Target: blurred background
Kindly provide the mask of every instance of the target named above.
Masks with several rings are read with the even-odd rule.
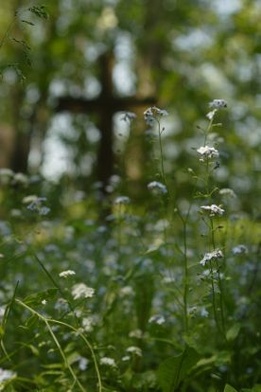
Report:
[[[207,125],[208,102],[216,98],[226,99],[229,107],[219,115],[224,127],[219,131],[222,166],[217,180],[224,186],[231,186],[236,192],[240,191],[247,210],[256,213],[259,198],[261,161],[260,147],[261,135],[261,23],[261,4],[259,0],[132,0],[45,0],[44,7],[40,1],[10,0],[1,4],[0,21],[0,70],[1,74],[0,103],[0,167],[61,183],[65,180],[83,193],[98,188],[104,193],[110,193],[117,187],[128,188],[134,194],[142,194],[143,181],[155,180],[150,157],[151,142],[143,118],[144,109],[154,104],[170,113],[164,121],[165,131],[163,136],[166,171],[173,176],[174,186],[183,189],[189,188],[189,176],[176,168],[188,168],[192,165],[193,149],[199,147],[202,139],[200,128]],[[134,112],[138,117],[131,122],[122,115],[126,111]]]

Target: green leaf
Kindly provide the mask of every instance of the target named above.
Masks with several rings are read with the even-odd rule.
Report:
[[[0,324],[0,338],[1,340],[4,335],[4,329]]]
[[[42,301],[46,300],[47,301],[51,299],[55,298],[55,297],[57,293],[58,289],[54,288],[51,288],[41,292],[32,294],[28,296],[24,299],[24,303],[25,303],[28,305],[38,305],[42,303]]]
[[[235,323],[227,332],[226,335],[226,339],[230,342],[236,339],[236,337],[237,337],[240,330],[241,326],[239,323]]]
[[[157,374],[158,381],[161,387],[163,392],[173,392],[177,388],[181,381],[186,378],[193,367],[198,361],[200,357],[196,350],[190,347],[186,347],[183,353],[177,356],[169,358],[160,364]]]
[[[34,327],[39,321],[39,319],[37,315],[35,314],[31,314],[33,315],[29,316],[25,324],[26,328],[29,328],[30,329]]]
[[[39,356],[39,352],[38,348],[34,346],[31,344],[27,346],[32,352],[35,356]]]
[[[228,384],[227,383],[224,389],[224,392],[239,392],[237,390],[230,385]]]

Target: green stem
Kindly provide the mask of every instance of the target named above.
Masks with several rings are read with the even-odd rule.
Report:
[[[97,377],[98,381],[98,392],[102,392],[102,386],[101,377],[97,361],[95,354],[91,345],[88,341],[83,334],[79,333],[79,331],[75,328],[69,324],[53,319],[44,317],[44,316],[23,302],[18,299],[14,301],[35,315],[39,317],[45,324],[52,338],[55,343],[62,358],[66,367],[67,367],[71,374],[74,380],[77,384],[82,392],[86,392],[86,388],[81,384],[71,366],[68,362],[65,354],[58,340],[51,327],[51,324],[55,324],[64,326],[78,334],[85,343],[90,351],[92,356]]]
[[[220,333],[222,332],[220,329],[219,323],[217,310],[216,303],[216,299],[215,284],[214,280],[215,282],[213,267],[211,260],[210,263],[211,278],[211,282],[212,300],[212,304],[213,308],[214,318],[217,328]]]
[[[178,215],[182,223],[183,227],[183,240],[184,270],[184,286],[183,297],[184,317],[184,328],[187,333],[188,329],[188,326],[189,328],[188,321],[188,301],[189,281],[188,258],[187,257],[187,221],[190,213],[191,205],[190,206],[185,217],[185,218],[179,213]]]
[[[159,142],[160,156],[161,174],[162,180],[164,184],[165,186],[166,184],[166,179],[164,165],[163,150],[161,134],[161,128],[160,121],[158,121],[158,128]]]
[[[218,266],[217,265],[218,277],[218,285],[220,294],[219,301],[220,311],[223,334],[225,336],[226,327],[225,322],[224,306],[223,303],[223,291],[222,282],[219,269],[218,270]]]
[[[204,136],[204,140],[203,145],[205,147],[207,143],[207,138],[209,133],[212,128],[213,125],[214,115],[210,120]]]

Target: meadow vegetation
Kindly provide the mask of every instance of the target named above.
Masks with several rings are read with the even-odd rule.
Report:
[[[239,161],[233,137],[222,124],[231,107],[222,99],[214,99],[206,108],[206,116],[193,127],[193,135],[179,146],[180,153],[187,157],[183,166],[167,161],[165,154],[169,141],[167,132],[172,117],[164,110],[153,106],[144,112],[144,137],[150,146],[150,158],[144,182],[143,199],[131,200],[125,178],[118,178],[109,197],[110,211],[106,217],[100,217],[100,205],[95,192],[87,194],[66,184],[52,184],[38,176],[25,176],[3,168],[0,172],[1,185],[0,258],[0,320],[1,324],[0,391],[100,391],[130,392],[147,391],[261,392],[260,333],[260,247],[261,229],[258,202],[260,181],[254,170],[246,170],[245,174],[238,168],[254,161],[253,152],[244,148]],[[135,118],[126,116],[131,128],[135,126]]]

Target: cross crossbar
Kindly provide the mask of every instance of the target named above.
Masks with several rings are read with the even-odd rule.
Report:
[[[113,147],[113,117],[116,112],[125,111],[134,111],[142,107],[146,108],[155,104],[155,99],[152,97],[138,98],[134,96],[128,97],[117,97],[114,93],[112,76],[113,66],[113,57],[111,53],[106,53],[100,58],[101,72],[101,92],[99,96],[93,99],[81,98],[76,98],[69,96],[60,97],[57,103],[56,110],[57,112],[66,111],[77,114],[78,113],[97,113],[99,116],[99,122],[97,125],[101,133],[101,136],[97,159],[97,179],[101,184],[101,190],[103,194],[106,194],[106,187],[113,173],[114,160]]]

